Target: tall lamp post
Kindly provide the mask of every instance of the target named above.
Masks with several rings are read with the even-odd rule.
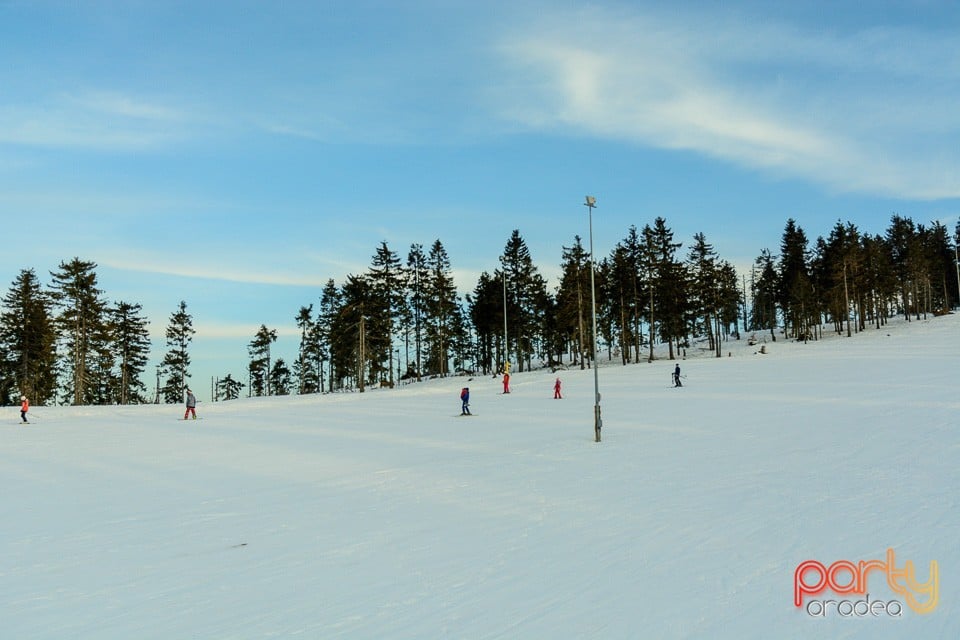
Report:
[[[595,290],[595,264],[593,244],[592,221],[592,211],[596,204],[595,197],[587,195],[585,205],[589,210],[589,228],[591,273],[591,293],[593,334],[592,339],[592,353],[594,377],[595,397],[594,418],[595,442],[600,442],[602,425],[598,379],[597,344],[596,295]]]
[[[960,250],[960,233],[955,240],[955,263],[957,275],[958,293],[960,293],[960,252],[957,251]],[[960,304],[957,305],[960,307]]]
[[[506,263],[504,262],[502,282],[503,282],[503,309],[504,331],[504,340],[503,363],[504,371],[506,371],[506,363],[508,360],[508,344],[507,309],[506,273]]]

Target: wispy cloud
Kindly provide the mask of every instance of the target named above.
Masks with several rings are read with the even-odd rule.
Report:
[[[196,333],[194,338],[205,340],[251,340],[257,333],[262,325],[255,323],[238,323],[201,321],[193,324],[192,326]],[[293,323],[283,325],[272,323],[267,328],[274,330],[280,338],[295,338],[300,336],[300,329]],[[150,324],[148,330],[151,338],[158,341],[165,339],[167,326],[163,323],[155,322]]]
[[[960,117],[955,107],[960,95],[960,68],[953,38],[892,27],[832,36],[766,21],[750,22],[704,14],[616,14],[595,10],[550,17],[505,39],[501,52],[509,70],[509,95],[502,96],[503,115],[529,127],[627,140],[659,148],[688,150],[778,174],[811,180],[838,190],[927,199],[960,197]]]
[[[131,251],[111,249],[108,254],[96,257],[98,265],[122,271],[200,280],[293,287],[314,287],[319,289],[327,283],[330,274],[357,273],[366,269],[352,262],[339,261],[334,255],[318,256],[309,252],[292,250],[282,256],[271,250],[259,258],[250,247],[220,245],[214,250],[207,250],[199,257],[189,248],[185,251],[173,248],[161,254],[147,250]]]
[[[242,324],[201,322],[192,325],[196,332],[196,336],[205,339],[251,339],[260,329],[261,324]],[[278,337],[296,337],[300,336],[300,331],[294,324],[283,326],[277,326],[271,325],[269,328],[277,332]]]
[[[138,97],[112,91],[93,90],[84,93],[67,95],[62,99],[64,103],[74,105],[78,108],[89,113],[147,122],[163,122],[184,121],[185,115],[181,111],[165,105],[150,102]]]
[[[99,261],[102,266],[120,270],[182,277],[186,278],[252,284],[260,284],[284,286],[309,286],[322,287],[326,279],[293,271],[285,272],[275,267],[261,270],[227,264],[211,264],[203,262],[175,260],[155,260],[148,258],[130,260],[122,258],[110,257]]]
[[[122,93],[98,90],[52,96],[45,100],[31,104],[9,104],[0,108],[0,143],[45,147],[80,148],[100,150],[139,150],[156,147],[184,138],[187,119],[183,113],[174,108]]]
[[[330,137],[317,130],[275,122],[271,122],[262,125],[264,130],[271,134],[296,138],[318,142],[328,142]]]

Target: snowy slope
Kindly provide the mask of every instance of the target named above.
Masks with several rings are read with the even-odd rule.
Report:
[[[511,395],[501,395],[499,380],[454,378],[365,393],[244,400],[199,406],[200,421],[182,422],[179,407],[37,408],[30,426],[19,426],[15,409],[5,409],[0,439],[0,638],[960,638],[956,593],[960,569],[956,374],[960,357],[960,316],[947,316],[804,345],[777,341],[764,356],[741,341],[727,349],[734,357],[688,359],[682,363],[686,387],[669,388],[672,361],[600,367],[604,442],[593,443],[591,371],[562,371],[565,399],[553,401],[551,372],[517,373]],[[888,548],[916,563],[917,579],[927,580],[931,559],[940,563],[939,606],[923,617],[905,607],[902,617],[815,617],[793,605],[794,570],[801,561],[882,560]],[[878,572],[868,578],[871,598],[889,601],[897,596]],[[459,388],[469,383],[475,417],[459,418]]]

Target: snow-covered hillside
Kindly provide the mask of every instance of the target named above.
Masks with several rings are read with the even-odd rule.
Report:
[[[960,638],[956,593],[960,567],[958,488],[960,316],[952,315],[809,344],[769,343],[764,356],[741,341],[727,349],[733,356],[682,361],[685,387],[670,388],[671,361],[600,367],[604,442],[593,443],[593,373],[579,370],[562,371],[564,400],[552,400],[554,373],[517,373],[511,395],[502,395],[499,380],[454,378],[365,393],[244,400],[199,406],[200,420],[183,422],[179,406],[34,408],[30,425],[21,427],[16,409],[5,409],[0,444],[0,637],[21,639],[270,638]],[[804,607],[794,607],[795,570],[802,561],[884,561],[893,548],[897,566],[913,561],[918,583],[929,579],[931,560],[939,564],[938,606],[925,616],[902,604],[902,615],[846,616],[834,604],[825,617],[810,614],[810,600],[863,601],[860,594],[805,594]],[[877,570],[867,576],[870,600],[906,602]],[[475,417],[459,418],[459,388],[469,383]],[[841,570],[837,585],[852,579]]]

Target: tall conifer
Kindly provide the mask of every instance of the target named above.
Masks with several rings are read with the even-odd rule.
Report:
[[[30,269],[21,271],[3,300],[3,310],[0,314],[0,346],[4,355],[0,363],[0,404],[18,403],[20,395],[26,394],[35,404],[43,404],[53,399],[56,391],[56,330],[49,296],[43,291],[34,271]]]
[[[166,379],[161,391],[166,403],[180,403],[184,397],[184,391],[191,376],[189,371],[191,362],[189,348],[195,333],[192,324],[192,317],[187,311],[187,303],[181,300],[176,311],[171,314],[165,333],[168,350],[165,355],[162,364]]]

